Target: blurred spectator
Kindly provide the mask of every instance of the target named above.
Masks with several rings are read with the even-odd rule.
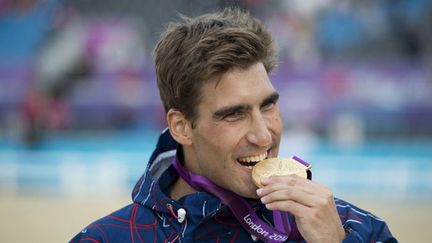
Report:
[[[179,13],[193,16],[209,10],[236,4],[249,10],[269,26],[280,48],[280,69],[273,78],[274,83],[287,93],[282,98],[286,101],[281,107],[281,112],[288,122],[287,127],[293,124],[293,112],[303,123],[303,128],[321,135],[332,134],[330,128],[339,115],[350,109],[363,121],[364,137],[381,134],[383,121],[392,121],[394,128],[387,127],[389,133],[411,134],[410,123],[415,122],[424,124],[417,134],[432,134],[430,115],[432,109],[430,105],[432,66],[432,31],[429,24],[432,20],[432,3],[426,0],[394,0],[373,1],[369,0],[281,1],[244,0],[240,1],[148,1],[132,0],[120,1],[111,0],[77,1],[53,0],[5,0],[0,2],[0,83],[4,88],[0,90],[0,129],[9,130],[17,108],[21,104],[26,129],[43,129],[39,131],[25,131],[27,140],[35,143],[44,130],[73,129],[109,129],[147,122],[157,126],[165,126],[165,121],[158,116],[149,120],[147,112],[162,114],[162,108],[154,101],[158,99],[151,63],[146,61],[152,58],[151,47],[166,22],[173,19]],[[45,105],[28,105],[36,99]]]
[[[120,80],[115,82],[113,95],[111,99],[115,108],[119,110],[112,119],[113,125],[125,124],[133,119],[135,110],[140,104],[140,89],[137,85],[145,56],[143,42],[139,33],[135,32],[130,22],[110,18],[106,19],[83,20],[67,4],[58,9],[62,14],[55,15],[62,18],[52,20],[52,27],[33,59],[31,84],[23,102],[24,116],[24,136],[29,143],[36,143],[42,136],[44,130],[55,130],[67,128],[72,120],[70,104],[70,97],[78,86],[82,90],[86,85],[79,84],[83,81],[90,82],[96,78],[108,79],[112,78]],[[101,86],[99,91],[105,92],[107,87]],[[38,100],[39,105],[33,105],[34,100]]]

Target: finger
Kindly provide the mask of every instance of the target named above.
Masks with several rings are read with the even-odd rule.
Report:
[[[316,200],[317,195],[314,195],[297,190],[293,189],[283,189],[281,190],[277,190],[270,193],[262,197],[261,196],[261,201],[263,204],[267,204],[280,201],[294,201],[309,207],[314,205]]]
[[[312,194],[318,190],[319,190],[319,186],[315,185],[316,183],[312,182],[308,180],[295,175],[290,175],[286,176],[274,176],[267,179],[263,181],[264,187],[257,191],[258,196],[262,197],[274,191],[286,189],[295,189],[305,191],[303,192]]]
[[[256,193],[260,196],[263,203],[268,203],[276,201],[293,200],[299,203],[303,204],[307,206],[321,206],[326,204],[330,201],[334,200],[332,192],[327,188],[317,183],[314,183],[308,180],[304,180],[303,178],[294,176],[290,178],[285,176],[277,178],[272,178],[271,184],[268,184]]]
[[[266,208],[273,211],[274,210],[289,212],[295,216],[298,217],[303,217],[308,214],[311,208],[295,201],[289,200],[287,201],[277,201],[266,204],[265,203]]]

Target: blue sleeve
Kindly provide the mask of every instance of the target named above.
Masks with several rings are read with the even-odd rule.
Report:
[[[391,243],[395,243],[399,242],[391,235],[387,228],[387,232],[383,232],[376,237],[371,238],[375,238],[371,241],[367,241],[370,237],[368,236],[362,235],[353,229],[346,227],[345,229],[347,233],[347,237],[343,240],[343,243],[357,243],[376,242]]]
[[[344,201],[336,199],[336,204],[339,215],[347,235],[343,242],[346,243],[357,243],[382,242],[391,243],[398,242],[396,238],[392,235],[387,225],[383,220],[376,216],[370,213]]]

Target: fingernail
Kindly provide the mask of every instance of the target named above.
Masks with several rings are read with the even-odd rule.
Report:
[[[265,204],[265,207],[269,210],[273,210],[272,206],[269,204]]]
[[[264,189],[257,189],[256,191],[257,195],[258,195],[262,194],[263,190]]]

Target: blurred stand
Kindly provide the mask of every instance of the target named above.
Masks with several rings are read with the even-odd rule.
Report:
[[[136,127],[143,123],[160,130],[166,125],[156,86],[151,50],[166,22],[179,17],[178,13],[193,15],[221,7],[235,5],[248,9],[265,22],[273,33],[280,50],[280,65],[272,80],[282,93],[281,111],[288,130],[294,123],[303,123],[303,131],[309,130],[321,139],[335,139],[335,121],[350,113],[357,120],[351,124],[359,129],[358,140],[374,138],[429,138],[432,134],[431,28],[431,4],[428,0],[344,1],[187,1],[112,1],[21,0],[17,1],[5,1],[0,5],[3,37],[0,46],[0,55],[4,56],[0,62],[1,83],[3,88],[0,94],[0,131],[10,139],[23,138],[28,145],[36,145],[44,138],[43,134],[50,134],[54,131],[89,131]]]
[[[0,72],[4,74],[0,80],[4,88],[0,94],[0,113],[1,117],[0,130],[13,139],[20,137],[31,147],[42,141],[43,134],[66,129],[108,129],[127,126],[136,122],[139,110],[148,104],[146,100],[146,75],[144,65],[147,57],[142,33],[137,30],[137,22],[131,18],[99,17],[81,17],[75,6],[67,2],[51,0],[52,1],[20,1],[3,4],[4,39],[0,49],[3,57],[0,66]],[[34,32],[32,22],[41,22],[44,20],[37,35],[33,34],[25,44],[29,50],[25,53],[8,50],[20,49],[19,45],[12,43],[15,39],[23,38],[23,34]],[[9,128],[18,129],[16,133],[8,133]],[[15,31],[20,25],[25,30]]]

